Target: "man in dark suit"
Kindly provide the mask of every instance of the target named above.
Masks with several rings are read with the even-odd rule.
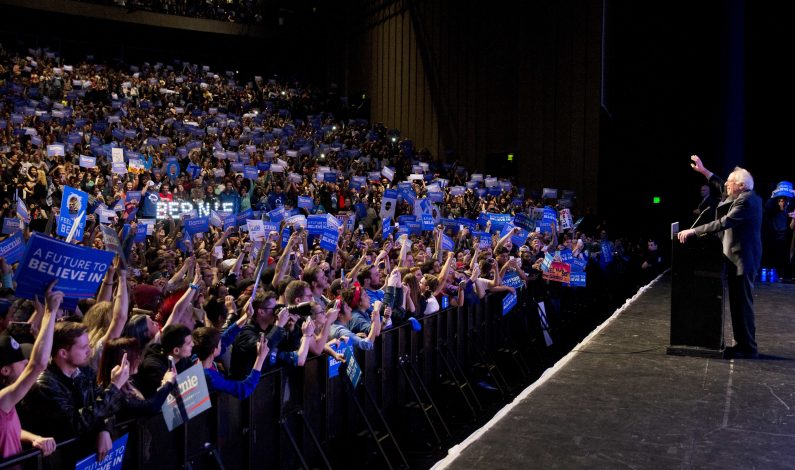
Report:
[[[719,233],[723,243],[723,253],[727,261],[729,297],[733,331],[736,345],[725,349],[724,356],[728,358],[738,357],[757,358],[757,345],[755,339],[755,324],[753,306],[753,292],[755,275],[760,266],[762,250],[761,237],[762,211],[762,199],[753,191],[754,185],[753,178],[747,170],[736,167],[725,182],[725,199],[718,206],[716,220],[679,232],[678,237],[683,244],[689,236],[713,233]],[[691,159],[694,170],[704,175],[710,183],[719,188],[724,185],[722,180],[704,167],[699,157],[694,155]]]

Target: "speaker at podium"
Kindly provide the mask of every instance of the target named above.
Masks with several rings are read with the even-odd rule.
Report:
[[[727,293],[724,258],[722,251],[722,243],[718,235],[711,235],[689,238],[686,243],[680,243],[676,236],[679,231],[679,224],[675,222],[672,226],[672,247],[671,270],[672,274],[670,344],[667,350],[667,354],[706,357],[722,357],[724,346],[724,324]]]

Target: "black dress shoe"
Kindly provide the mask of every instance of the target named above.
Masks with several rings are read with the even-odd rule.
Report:
[[[754,359],[758,358],[758,352],[755,350],[750,350],[742,349],[737,346],[731,346],[724,349],[723,355],[724,359]]]

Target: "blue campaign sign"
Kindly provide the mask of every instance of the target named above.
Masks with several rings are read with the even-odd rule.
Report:
[[[515,289],[519,289],[525,287],[524,281],[521,279],[516,271],[508,271],[504,276],[502,280],[502,284],[509,287],[513,287]]]
[[[7,217],[3,219],[2,232],[4,234],[12,234],[16,232],[21,230],[21,220],[17,218],[9,218]]]
[[[117,174],[126,174],[127,172],[127,165],[122,161],[120,162],[113,162],[112,165],[112,173]]]
[[[409,234],[416,234],[418,235],[422,233],[422,224],[419,222],[414,221],[410,221],[405,224],[405,225],[408,230]]]
[[[361,380],[362,371],[356,360],[353,352],[353,348],[345,348],[346,371],[348,376],[352,384],[354,389],[358,386]]]
[[[79,166],[85,168],[95,168],[96,166],[96,158],[90,156],[80,155],[79,160]]]
[[[383,239],[387,239],[389,235],[393,232],[394,229],[391,218],[386,218],[382,220],[382,233]]]
[[[243,173],[245,178],[252,179],[256,180],[257,179],[259,175],[259,171],[256,166],[244,166],[243,169]]]
[[[0,257],[3,257],[9,265],[13,264],[19,261],[23,255],[25,250],[25,242],[21,232],[16,232],[15,234],[0,242]]]
[[[279,222],[283,220],[286,216],[285,210],[283,206],[280,206],[275,209],[268,212],[267,214],[270,221],[275,222]]]
[[[194,179],[198,177],[200,175],[201,171],[201,167],[200,167],[194,163],[190,163],[186,168],[186,172],[190,177]]]
[[[185,220],[184,224],[186,230],[191,236],[197,233],[205,233],[209,231],[209,217],[206,216],[202,217],[197,217]]]
[[[329,228],[327,215],[323,214],[319,214],[315,215],[309,215],[307,218],[307,229],[309,234],[314,235],[319,235],[323,233],[323,231]]]
[[[434,220],[432,215],[424,214],[423,213],[421,224],[422,224],[422,228],[424,231],[428,231],[433,230],[434,226]]]
[[[337,377],[339,374],[339,370],[340,366],[343,362],[334,358],[333,356],[329,355],[328,360],[328,377],[329,379]],[[352,343],[350,344],[346,342],[341,342],[337,345],[331,345],[330,347],[333,351],[338,352],[343,352],[343,356],[346,349],[352,349]]]
[[[549,233],[551,234],[557,232],[557,213],[553,207],[547,206],[543,210],[543,215],[539,225],[541,233]]]
[[[311,197],[307,196],[298,196],[297,206],[304,209],[308,210],[308,211],[313,209],[314,205],[313,199]]]
[[[572,287],[586,287],[586,272],[574,272],[573,269],[570,275],[570,281],[569,285]]]
[[[514,225],[529,231],[533,231],[535,228],[535,221],[528,215],[524,213],[517,213],[514,219]]]
[[[105,457],[101,462],[97,462],[97,453],[93,454],[81,460],[76,463],[75,470],[120,470],[123,468],[124,456],[128,438],[128,433],[113,442],[111,450],[107,453]]]
[[[253,219],[253,209],[249,208],[237,214],[235,221],[236,226],[245,225],[248,219]],[[226,230],[228,217],[227,219],[224,219],[224,225]]]
[[[573,259],[573,257],[572,250],[567,248],[560,251],[559,254],[561,262],[568,264],[570,264]]]
[[[572,275],[577,272],[585,272],[586,267],[587,265],[587,261],[583,259],[576,258],[572,258],[569,264],[571,265],[571,271]]]
[[[324,173],[323,178],[324,182],[336,183],[337,179],[337,175],[336,173],[332,173],[326,172],[328,173]]]
[[[101,282],[114,257],[114,253],[71,244],[34,232],[29,241],[23,257],[15,274],[17,284],[16,297],[32,299],[37,295],[42,296],[48,284],[54,279],[58,279],[57,289],[65,293],[66,300],[72,300],[69,305],[75,305],[78,299],[94,297]]]
[[[517,304],[517,296],[513,293],[509,293],[503,298],[502,305],[503,307],[502,314],[505,315],[511,311]]]
[[[442,237],[441,244],[441,249],[445,251],[453,251],[454,247],[454,242],[450,237],[445,234],[442,233],[441,236]]]
[[[489,249],[491,245],[492,241],[491,235],[486,232],[473,232],[473,237],[478,237],[479,243],[479,248],[482,250]]]
[[[141,191],[127,191],[125,201],[128,202],[136,202],[136,203],[141,201]]]
[[[226,230],[229,228],[233,228],[237,226],[237,218],[235,214],[229,214],[223,218],[223,229]]]
[[[322,231],[320,241],[320,246],[322,249],[334,252],[337,250],[337,245],[339,237],[339,231],[332,229],[327,229]]]
[[[143,242],[146,240],[147,232],[147,224],[139,223],[136,228],[135,239],[134,237],[134,242]]]
[[[60,213],[58,217],[56,233],[60,236],[67,237],[74,223],[78,221],[78,226],[74,236],[74,240],[81,241],[83,237],[83,232],[85,227],[88,202],[88,194],[84,192],[65,185],[60,208]]]

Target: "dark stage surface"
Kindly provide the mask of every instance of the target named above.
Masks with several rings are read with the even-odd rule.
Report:
[[[758,285],[756,292],[757,336],[761,359],[724,360],[671,356],[664,354],[669,339],[670,275],[664,276],[588,342],[577,348],[578,353],[468,446],[454,459],[457,449],[435,467],[504,469],[531,468],[647,469],[652,468],[717,469],[794,469],[795,461],[795,285]]]

